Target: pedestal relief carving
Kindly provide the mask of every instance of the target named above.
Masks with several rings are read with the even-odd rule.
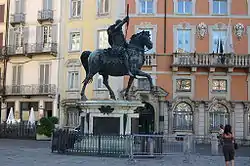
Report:
[[[204,40],[204,38],[208,33],[208,26],[203,22],[202,22],[196,26],[196,33],[198,38],[202,40],[203,38]]]
[[[238,40],[241,40],[245,32],[245,28],[243,24],[241,23],[237,23],[236,26],[235,24],[233,29],[234,31],[235,36],[236,35]]]

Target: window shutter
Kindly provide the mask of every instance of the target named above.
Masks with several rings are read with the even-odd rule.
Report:
[[[49,84],[50,70],[50,66],[51,65],[47,64],[43,66],[45,66],[45,73],[44,82],[45,84]]]
[[[20,13],[24,13],[25,11],[25,0],[20,0]]]
[[[15,74],[17,74],[16,69],[18,67],[14,66],[12,68],[13,72],[12,70],[12,78],[13,76],[12,81],[12,85],[16,85],[17,80],[16,82],[17,75]]]
[[[18,66],[17,70],[18,68],[17,75],[17,85],[21,85],[22,71],[22,66]]]
[[[16,0],[15,3],[15,11],[16,13],[20,13],[20,0]]]
[[[58,33],[57,29],[57,25],[53,24],[55,25],[52,25],[52,43],[57,43],[57,31]]]
[[[40,85],[43,85],[44,83],[44,65],[42,65],[44,64],[40,65]]]
[[[44,10],[48,9],[48,5],[47,4],[48,0],[43,0],[43,8]]]
[[[0,5],[0,22],[4,22],[4,17],[5,9],[5,5]]]
[[[23,36],[24,40],[23,38],[24,44],[26,44],[28,43],[29,35],[29,27],[24,27],[23,30]]]

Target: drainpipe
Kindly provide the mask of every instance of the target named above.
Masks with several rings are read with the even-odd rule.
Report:
[[[65,15],[65,12],[63,12],[65,2],[64,1],[60,1],[60,16],[59,21],[58,23],[60,28],[59,29],[59,37],[57,43],[60,41],[60,44],[58,44],[58,52],[57,58],[58,62],[58,67],[57,72],[58,70],[57,79],[57,99],[57,108],[58,112],[57,114],[59,118],[59,124],[61,128],[63,123],[64,118],[63,118],[64,116],[60,115],[64,113],[62,109],[61,110],[60,102],[61,98],[60,97],[60,93],[63,87],[60,86],[62,86],[61,81],[64,82],[63,80],[64,78],[64,70],[63,66],[64,62],[63,58],[64,44],[65,43],[63,39],[64,31],[64,25],[65,19],[63,19]]]
[[[167,0],[164,0],[164,52],[166,55],[166,39],[167,41],[166,36],[166,22],[167,8]]]

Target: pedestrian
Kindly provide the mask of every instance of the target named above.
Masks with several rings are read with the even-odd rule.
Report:
[[[231,165],[234,166],[234,160],[235,154],[234,143],[235,139],[233,133],[232,134],[232,129],[231,125],[226,125],[224,129],[223,138],[223,152],[225,160],[225,162],[226,166],[229,166],[230,161],[231,163]]]

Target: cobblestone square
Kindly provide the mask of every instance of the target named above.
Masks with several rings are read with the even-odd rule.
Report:
[[[168,156],[158,159],[135,159],[135,161],[130,161],[126,158],[106,158],[94,157],[80,156],[60,155],[56,153],[50,153],[50,142],[27,141],[23,140],[14,140],[0,139],[0,156],[1,166],[58,166],[56,165],[65,166],[78,166],[82,165],[91,166],[123,166],[127,165],[144,166],[150,166],[154,165],[161,166],[199,166],[224,166],[224,160],[222,156],[190,155],[192,156]],[[236,157],[236,166],[249,166],[250,161],[250,157]]]

